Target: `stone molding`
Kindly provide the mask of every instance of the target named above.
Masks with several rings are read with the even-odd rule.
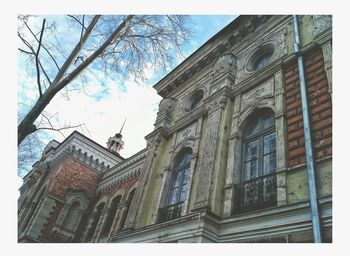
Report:
[[[274,48],[274,51],[269,63],[271,63],[281,58],[287,54],[286,37],[287,29],[284,27],[278,31],[260,38],[260,39],[254,41],[251,45],[247,47],[241,52],[237,53],[237,83],[239,83],[251,75],[258,71],[257,70],[251,71],[247,70],[247,63],[250,59],[252,55],[256,52],[262,47],[267,44],[272,44]]]
[[[221,30],[221,34],[216,36],[201,47],[193,54],[188,58],[186,59],[184,63],[176,68],[154,86],[160,96],[166,97],[169,93],[182,84],[195,74],[197,73],[214,61],[219,56],[226,52],[236,44],[240,43],[242,39],[250,35],[254,31],[265,24],[273,16],[265,15],[249,15],[245,16],[241,16],[234,22],[236,25],[230,33],[222,34],[226,32]],[[218,40],[219,36],[221,40]]]

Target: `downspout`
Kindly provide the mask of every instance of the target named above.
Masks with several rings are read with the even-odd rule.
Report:
[[[299,74],[302,106],[304,128],[305,146],[307,167],[307,171],[309,192],[312,224],[313,229],[314,243],[322,243],[321,235],[320,220],[318,205],[315,173],[313,152],[311,132],[309,118],[308,104],[307,95],[307,90],[304,71],[303,59],[301,55],[300,48],[300,41],[298,25],[298,19],[297,15],[293,15],[294,35],[295,42],[294,45],[294,50],[297,58]]]

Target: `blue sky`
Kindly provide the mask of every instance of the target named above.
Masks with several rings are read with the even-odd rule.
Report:
[[[146,144],[144,137],[153,130],[153,125],[155,121],[158,107],[161,98],[152,87],[164,74],[155,73],[151,70],[147,70],[150,80],[146,84],[138,85],[131,79],[124,81],[121,76],[111,76],[107,77],[94,64],[90,70],[85,72],[85,80],[84,92],[81,90],[72,91],[67,94],[63,93],[56,95],[48,106],[45,111],[55,116],[56,124],[58,127],[68,124],[72,125],[83,124],[82,128],[76,129],[105,147],[109,137],[119,130],[125,118],[128,118],[123,131],[123,137],[125,142],[125,146],[121,153],[122,157],[128,157],[145,148]],[[237,16],[213,15],[192,15],[193,27],[193,37],[184,50],[186,56],[190,55],[211,37],[233,20]],[[36,73],[32,70],[28,70],[27,66],[22,57],[19,57],[18,70],[18,79],[19,85],[18,98],[19,102],[34,102],[38,95],[36,88]],[[41,133],[40,137],[46,144],[52,139],[62,142],[65,138],[59,133],[52,132],[48,133]],[[67,137],[73,130],[69,130],[62,133]],[[81,80],[76,80],[75,83],[79,84]],[[54,17],[60,20],[60,16]]]

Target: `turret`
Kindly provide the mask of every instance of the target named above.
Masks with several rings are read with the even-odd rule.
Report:
[[[121,128],[120,132],[115,134],[114,136],[109,138],[107,144],[107,149],[111,151],[118,154],[119,155],[120,150],[123,149],[124,145],[124,141],[122,139],[122,135],[121,133],[125,123],[126,119],[125,120]]]

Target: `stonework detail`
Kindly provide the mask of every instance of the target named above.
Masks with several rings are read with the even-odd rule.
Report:
[[[22,242],[127,243],[164,242],[168,243],[199,242],[231,243],[236,242],[313,242],[307,175],[304,145],[303,121],[297,61],[292,48],[293,36],[293,16],[245,15],[238,17],[158,82],[154,87],[162,98],[153,131],[145,136],[147,146],[135,154],[124,159],[122,149],[111,152],[113,139],[104,147],[76,131],[62,142],[52,141],[45,147],[42,157],[25,177],[18,201],[18,241]],[[303,54],[315,164],[317,172],[317,198],[320,209],[320,219],[323,242],[332,242],[332,97],[332,27],[331,16],[316,15],[312,16],[300,16],[299,26],[303,41],[301,50]],[[125,149],[129,142],[125,139]]]
[[[261,47],[269,43],[273,45],[274,49],[273,55],[269,61],[270,63],[281,58],[283,56],[287,54],[286,37],[286,29],[284,28],[276,32],[272,35],[267,36],[261,38],[257,40],[251,45],[245,49],[240,53],[237,54],[237,83],[242,81],[256,71],[248,71],[246,67],[248,61],[251,56]]]
[[[196,134],[197,122],[196,122],[191,125],[177,132],[176,140],[175,145],[176,148],[181,142],[186,140],[188,138],[194,138]]]
[[[260,101],[266,99],[272,99],[274,96],[274,81],[275,80],[271,79],[270,80],[266,82],[243,94],[242,97],[241,112],[242,112],[249,106],[255,106]]]
[[[171,98],[166,98],[162,100],[159,105],[159,110],[157,114],[157,120],[156,118],[155,128],[164,127],[165,127],[169,126],[172,119],[172,118],[176,103],[176,100],[175,100]]]
[[[231,54],[226,54],[222,56],[215,62],[215,63],[213,67],[213,76],[215,77],[228,73],[233,73],[233,75],[235,75],[236,67],[236,58]]]
[[[317,36],[327,29],[331,27],[332,27],[332,15],[313,15],[315,28],[314,34],[315,32],[315,36]]]
[[[190,112],[188,108],[188,106],[193,95],[197,94],[199,91],[203,91],[203,97],[202,101],[206,99],[208,95],[208,90],[209,85],[207,84],[202,85],[198,84],[199,85],[194,86],[194,88],[189,90],[182,95],[178,100],[178,108],[176,117],[176,121],[178,121],[182,118],[188,115]]]

